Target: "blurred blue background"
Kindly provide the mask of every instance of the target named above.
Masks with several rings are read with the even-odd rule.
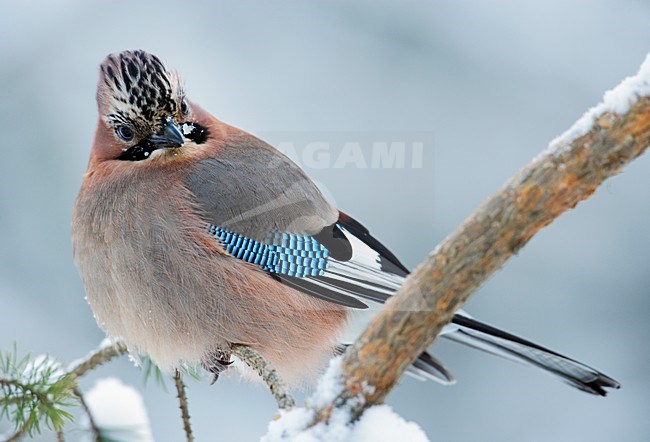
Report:
[[[360,132],[379,141],[397,134],[427,134],[422,169],[307,168],[308,172],[332,194],[340,208],[357,217],[412,267],[478,205],[625,76],[634,74],[650,48],[650,3],[639,0],[442,1],[220,2],[167,2],[4,0],[0,20],[0,129],[3,150],[0,165],[0,348],[8,350],[15,340],[23,351],[48,352],[68,362],[94,349],[103,336],[93,319],[72,261],[69,230],[71,209],[86,166],[97,117],[94,98],[99,63],[108,52],[139,48],[155,53],[184,76],[189,96],[220,119],[275,142],[310,138],[311,132],[334,139],[353,138]],[[650,301],[650,157],[645,155],[599,189],[595,196],[545,229],[480,290],[467,306],[473,315],[593,365],[619,380],[624,387],[605,400],[575,391],[540,372],[446,342],[437,343],[436,352],[460,381],[452,388],[405,378],[388,400],[400,415],[421,425],[432,439],[450,441],[642,441],[650,439],[650,354],[648,350]],[[267,390],[230,377],[209,388],[207,383],[190,382],[190,410],[198,440],[257,440],[276,410]],[[157,441],[179,441],[183,436],[175,397],[152,384],[143,387],[142,374],[125,357],[101,369],[81,383],[87,390],[97,377],[116,376],[142,390]]]

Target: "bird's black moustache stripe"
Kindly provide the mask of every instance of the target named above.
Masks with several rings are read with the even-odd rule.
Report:
[[[155,145],[149,138],[143,139],[135,145],[123,151],[117,158],[117,160],[126,161],[141,161],[149,158],[154,151],[161,147]],[[197,123],[185,123],[181,126],[188,128],[189,132],[185,128],[184,133],[185,138],[190,140],[197,144],[202,144],[207,141],[209,134],[208,128]]]
[[[201,125],[197,123],[184,123],[182,126],[190,129],[189,133],[184,133],[184,136],[192,141],[197,144],[202,144],[206,142],[209,134],[207,127]]]
[[[142,140],[137,144],[123,151],[121,155],[117,157],[118,160],[127,161],[141,161],[146,159],[150,157],[151,153],[160,148],[156,146],[147,138]]]

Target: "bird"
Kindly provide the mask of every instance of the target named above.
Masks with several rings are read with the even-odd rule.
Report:
[[[160,368],[169,371],[184,365],[200,366],[217,377],[233,363],[232,346],[245,345],[259,352],[289,384],[298,386],[312,381],[332,356],[344,352],[358,333],[359,327],[399,290],[410,270],[361,223],[332,205],[305,172],[281,152],[255,136],[218,120],[188,97],[179,73],[168,69],[157,56],[138,49],[109,54],[100,65],[97,92],[98,120],[86,173],[73,208],[72,225],[73,252],[95,320],[110,338],[123,340],[131,353],[148,355]],[[459,310],[441,333],[441,337],[542,369],[581,391],[602,396],[621,386],[616,380],[580,362],[482,322]],[[449,371],[431,354],[425,351],[408,370],[415,377],[452,385],[455,380]]]

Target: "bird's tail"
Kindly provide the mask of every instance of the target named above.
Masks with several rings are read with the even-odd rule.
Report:
[[[452,385],[457,382],[454,378],[442,364],[442,363],[432,356],[427,352],[424,352],[416,360],[406,371],[407,374],[415,378],[423,381],[429,379],[444,385]],[[335,349],[336,355],[342,355],[351,344],[339,344]]]
[[[559,378],[564,382],[583,391],[596,395],[607,396],[606,388],[620,389],[620,384],[615,380],[588,366],[531,342],[477,321],[464,315],[456,314],[452,326],[441,336],[481,350],[529,365],[538,367]]]
[[[442,363],[427,352],[423,352],[413,363],[408,369],[406,373],[417,379],[424,380],[429,379],[444,385],[452,385],[456,383],[456,380],[442,364]]]

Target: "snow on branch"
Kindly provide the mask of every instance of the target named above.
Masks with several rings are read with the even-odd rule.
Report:
[[[340,428],[341,408],[347,423],[363,422],[365,410],[383,401],[409,365],[427,348],[473,292],[529,241],[538,231],[591,195],[603,181],[619,172],[621,168],[645,152],[650,142],[650,55],[635,76],[627,79],[614,89],[606,93],[602,103],[590,110],[570,129],[552,142],[547,149],[504,184],[502,188],[484,202],[418,266],[382,312],[375,317],[361,337],[344,354],[340,368],[340,389],[325,400],[287,414],[271,425],[271,434],[297,434],[300,425],[309,433],[325,424]],[[295,422],[301,412],[308,421]],[[282,440],[270,436],[267,440]]]
[[[105,378],[97,381],[95,385],[85,396],[85,401],[93,419],[93,424],[100,429],[101,436],[97,440],[125,440],[137,442],[149,442],[154,441],[147,411],[140,393],[132,387],[123,384],[120,380],[113,378]]]
[[[326,373],[322,376],[314,393],[307,401],[306,407],[283,411],[279,419],[270,423],[268,433],[262,438],[262,442],[287,442],[297,440],[313,442],[321,441],[336,442],[370,442],[404,440],[415,442],[424,442],[429,440],[424,432],[417,424],[406,421],[395,413],[389,406],[383,405],[372,407],[355,422],[353,418],[354,408],[362,403],[364,397],[360,395],[355,399],[339,406],[331,405],[344,389],[342,368],[342,357],[337,357],[332,360]],[[329,406],[329,421],[314,423],[317,409]],[[372,387],[366,386],[369,392]]]
[[[627,78],[620,83],[613,89],[605,93],[602,102],[588,110],[571,128],[558,137],[551,141],[548,151],[558,150],[569,144],[577,138],[586,134],[591,131],[594,125],[600,117],[608,113],[612,113],[622,116],[628,113],[633,105],[637,103],[640,98],[650,96],[650,54],[648,54],[645,59],[636,75]]]

